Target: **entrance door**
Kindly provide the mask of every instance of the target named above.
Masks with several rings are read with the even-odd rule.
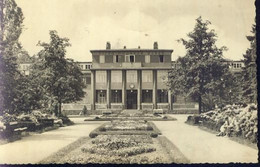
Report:
[[[137,90],[134,90],[130,91],[132,90],[127,90],[127,100],[126,98],[127,104],[127,109],[137,109]]]

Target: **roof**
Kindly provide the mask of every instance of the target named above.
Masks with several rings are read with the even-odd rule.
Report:
[[[94,50],[90,50],[91,54],[93,52],[173,52],[173,50],[171,49],[141,49],[136,48],[132,49],[106,49]]]

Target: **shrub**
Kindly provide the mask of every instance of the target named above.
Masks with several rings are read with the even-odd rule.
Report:
[[[106,129],[105,127],[101,127],[100,129],[99,127],[99,131],[103,132],[107,130]]]
[[[94,138],[98,136],[98,134],[94,132],[90,133],[89,136],[90,138]]]
[[[150,136],[153,138],[157,138],[158,136],[158,134],[156,133],[152,133]]]
[[[154,129],[150,126],[147,126],[147,129],[145,130],[151,131]]]
[[[95,119],[96,120],[100,119],[100,117],[96,116]]]

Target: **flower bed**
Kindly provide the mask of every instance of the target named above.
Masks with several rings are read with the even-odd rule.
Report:
[[[222,109],[217,109],[195,116],[189,116],[187,120],[187,123],[195,125],[199,125],[210,129],[219,132],[217,136],[221,136],[238,137],[247,140],[248,140],[253,143],[257,143],[257,107],[254,103],[249,105],[245,107],[240,105],[230,105],[226,106]]]
[[[161,133],[157,127],[151,122],[144,121],[138,120],[115,120],[104,124],[92,131],[89,135],[92,138],[94,138],[99,135],[112,135],[110,134],[119,135],[148,135],[152,137],[156,137],[161,134]]]
[[[122,121],[116,120],[115,121],[111,121],[111,124],[109,124],[105,126],[104,127],[107,132],[107,130],[110,131],[127,130],[148,130],[149,128],[150,127],[151,131],[152,129],[153,128],[147,125],[145,121],[137,120],[138,121],[130,120],[126,120]]]
[[[189,162],[181,152],[168,140],[167,141],[165,137],[163,138],[156,133],[157,138],[153,138],[150,134],[155,134],[154,129],[157,129],[155,125],[151,123],[146,121],[136,120],[116,120],[109,123],[106,123],[92,132],[91,133],[93,138],[85,139],[85,143],[79,138],[79,144],[75,143],[63,149],[51,156],[40,162],[41,163],[78,163],[76,164],[97,163],[130,164],[134,163],[141,164],[166,163],[185,163]],[[150,126],[153,127],[151,131],[145,129]],[[75,147],[71,146],[75,144]]]
[[[82,148],[83,153],[84,152],[88,152],[92,154],[98,154],[103,155],[103,154],[111,156],[115,156],[126,157],[144,153],[156,151],[156,149],[150,144],[153,144],[152,139],[150,136],[144,135],[100,135],[92,141],[92,145],[87,147]]]

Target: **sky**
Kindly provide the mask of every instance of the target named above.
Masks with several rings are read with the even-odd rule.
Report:
[[[31,56],[38,53],[42,48],[37,45],[38,41],[49,42],[49,30],[57,30],[59,37],[66,37],[70,39],[71,47],[67,48],[67,57],[72,58],[77,61],[92,61],[90,50],[99,49],[105,49],[107,40],[111,43],[111,48],[118,49],[125,47],[130,48],[140,48],[152,49],[154,41],[158,42],[159,49],[173,49],[172,60],[176,60],[180,56],[184,56],[186,52],[184,45],[176,41],[181,38],[188,39],[187,34],[192,31],[195,25],[195,19],[201,16],[203,20],[208,20],[212,23],[209,28],[214,29],[218,36],[217,47],[226,46],[229,50],[224,53],[224,57],[229,59],[238,60],[242,59],[246,50],[250,45],[249,41],[246,39],[246,35],[251,35],[252,24],[254,24],[255,12],[254,0],[16,0],[17,4],[22,9],[24,16],[24,29],[21,35],[20,40],[25,50],[27,50]]]

